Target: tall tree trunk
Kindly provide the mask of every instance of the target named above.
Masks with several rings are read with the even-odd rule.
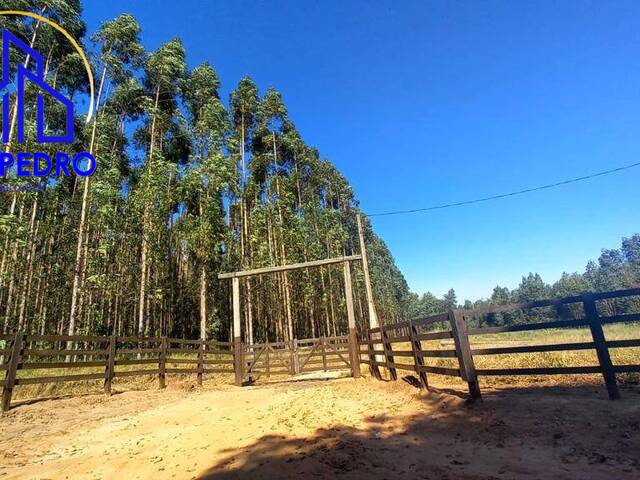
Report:
[[[85,176],[83,192],[76,248],[76,255],[74,267],[74,272],[69,319],[68,335],[74,335],[76,324],[76,310],[78,301],[80,282],[81,278],[84,273],[83,243],[87,212],[87,206],[89,187],[89,176]],[[90,154],[94,154],[99,105],[106,75],[106,65],[102,73],[95,109],[89,151]],[[72,342],[68,342],[68,349],[72,349]]]

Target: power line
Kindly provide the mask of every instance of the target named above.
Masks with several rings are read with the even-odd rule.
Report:
[[[449,208],[479,203],[524,194],[557,187],[573,183],[579,182],[614,173],[640,166],[640,162],[587,175],[573,178],[553,183],[512,192],[496,195],[470,200],[421,208],[365,214],[369,217],[397,215],[415,213]]]

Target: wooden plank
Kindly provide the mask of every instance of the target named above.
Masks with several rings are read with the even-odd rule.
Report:
[[[429,325],[440,322],[448,322],[448,313],[445,312],[427,317],[412,319],[411,321],[413,325],[417,327],[421,327]]]
[[[347,315],[349,334],[349,338],[350,362],[352,375],[355,379],[361,377],[360,365],[357,353],[358,345],[353,299],[352,282],[350,265],[349,261],[343,261],[343,271],[345,295]]]
[[[411,336],[409,335],[395,336],[388,336],[387,334],[388,341],[391,343],[407,343],[411,341]]]
[[[472,328],[468,329],[468,334],[473,335],[492,334],[499,333],[512,332],[531,331],[545,329],[575,327],[579,327],[588,325],[588,321],[585,319],[577,319],[573,320],[564,320],[527,324],[516,325],[508,326],[492,327]]]
[[[146,358],[144,359],[128,359],[122,360],[116,359],[114,362],[114,366],[126,366],[133,365],[154,364],[158,364],[158,358]]]
[[[593,342],[582,342],[578,343],[549,344],[543,345],[519,346],[472,349],[472,355],[496,355],[503,354],[528,353],[563,351],[582,350],[593,349],[595,345]]]
[[[325,343],[323,338],[321,338],[321,349],[323,366],[326,371],[327,368],[327,363],[326,350]]]
[[[469,390],[470,399],[477,399],[481,397],[481,394],[469,341],[467,330],[467,326],[461,311],[457,310],[451,310],[449,314],[455,346],[456,352],[458,359],[460,371],[463,380],[467,382]]]
[[[50,350],[28,349],[23,349],[23,356],[36,356],[41,357],[81,355],[107,355],[109,351],[107,349],[103,350],[72,349],[56,350],[54,349]]]
[[[207,373],[223,373],[234,374],[234,370],[232,369],[221,369],[217,368],[215,369],[211,369],[205,368],[204,371],[205,375]]]
[[[607,341],[607,346],[610,348],[615,348],[636,347],[640,347],[640,339],[630,339],[628,340],[623,340]]]
[[[229,279],[280,272],[319,266],[343,263],[352,261],[361,260],[361,255],[352,255],[350,256],[338,257],[329,259],[317,260],[280,266],[266,267],[250,270],[218,274],[218,279]]]
[[[411,321],[409,327],[409,331],[411,338],[412,354],[413,356],[416,373],[418,373],[421,385],[425,390],[429,389],[428,379],[425,371],[420,369],[420,367],[424,367],[423,352],[420,341],[416,339],[418,333],[417,328]]]
[[[603,376],[610,400],[620,399],[620,392],[617,383],[614,370],[603,329],[599,316],[594,298],[589,295],[583,295],[583,301],[585,314],[589,323],[590,328],[597,355],[602,371]]]
[[[5,378],[3,384],[2,398],[0,408],[3,413],[9,410],[14,386],[18,384],[16,377],[19,366],[21,362],[25,335],[19,332],[16,332],[13,339],[11,353],[7,366],[8,366]]]
[[[430,366],[424,365],[426,366],[419,367],[419,370],[424,370],[425,372],[443,375],[453,376],[460,377],[460,370],[458,369],[442,367]]]
[[[198,346],[201,344],[202,340],[187,339],[167,338],[167,342],[170,344],[187,344],[191,345]]]
[[[423,357],[434,358],[457,358],[456,350],[422,350],[421,352]]]
[[[162,389],[166,388],[166,363],[168,344],[166,337],[162,338],[161,345],[161,349],[158,356],[158,368],[157,372],[158,374],[159,388]]]
[[[636,296],[640,295],[640,287],[634,287],[636,288],[625,289],[607,292],[598,293],[594,293],[590,294],[593,299],[597,301],[598,300],[627,297],[630,296]]]
[[[158,369],[144,369],[142,370],[120,371],[116,371],[114,375],[115,378],[124,377],[136,376],[151,375],[156,375],[161,371]]]
[[[476,374],[481,376],[528,375],[552,375],[575,374],[586,374],[601,373],[602,369],[598,366],[586,366],[582,367],[554,367],[532,368],[493,369],[476,369]]]
[[[67,362],[35,362],[21,363],[19,368],[24,370],[45,369],[75,368],[92,367],[104,367],[108,364],[106,359],[101,361],[89,361]]]
[[[303,371],[306,364],[314,354],[314,353],[320,345],[321,344],[317,343],[312,347],[312,349],[310,352],[303,360],[300,364],[300,369],[301,373]]]
[[[393,350],[393,356],[396,357],[413,357],[414,355],[413,351],[399,350]],[[394,342],[389,342],[392,343]]]
[[[29,385],[33,384],[56,383],[77,381],[100,380],[104,379],[104,373],[97,373],[93,374],[83,374],[59,376],[30,378],[20,378],[16,379],[15,385]]]
[[[106,363],[105,368],[104,391],[106,395],[110,396],[112,392],[111,390],[112,382],[114,376],[115,366],[115,362],[117,347],[117,340],[115,336],[111,336],[109,342],[109,352]]]
[[[244,346],[241,340],[240,298],[239,279],[234,276],[232,279],[232,310],[233,314],[234,358],[235,384],[238,386],[242,386],[243,376],[243,364]]]
[[[416,371],[415,365],[404,364],[394,363],[393,366],[394,369],[405,370],[412,371]]]
[[[371,332],[368,328],[365,332],[367,349],[365,354],[368,354],[369,362],[363,362],[369,365],[369,370],[372,376],[378,380],[382,379],[381,373],[378,366],[371,362],[376,362],[376,351],[374,347],[374,344],[371,340]],[[379,352],[380,359],[383,353],[384,352]],[[359,360],[363,363],[361,359]],[[362,353],[361,351],[358,353]]]
[[[162,352],[162,347],[157,347],[159,348],[146,348],[124,349],[118,349],[118,354],[141,354],[154,353],[158,353]]]
[[[65,341],[84,342],[95,343],[95,342],[106,343],[110,341],[110,337],[106,336],[75,335],[74,335],[26,335],[26,342],[56,342]]]
[[[618,365],[614,366],[614,369],[616,373],[623,373],[640,372],[640,364],[635,364],[637,365]]]
[[[621,323],[636,322],[640,321],[640,316],[639,312],[634,314],[626,314],[607,317],[600,317],[601,324],[612,324]]]
[[[449,339],[454,337],[451,331],[440,331],[438,332],[424,333],[416,335],[416,339],[421,341],[425,341],[441,339]]]
[[[385,353],[386,365],[385,365],[389,372],[390,376],[393,381],[397,380],[397,373],[394,367],[393,369],[394,359],[392,347],[392,343],[388,340],[387,332],[383,331],[382,330],[381,335],[383,342],[384,351]]]

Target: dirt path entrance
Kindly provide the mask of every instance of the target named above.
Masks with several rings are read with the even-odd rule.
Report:
[[[599,387],[529,389],[525,392],[484,390],[485,401],[469,407],[457,396],[445,394],[420,395],[415,388],[401,381],[392,384],[364,379],[341,379],[329,381],[305,381],[238,388],[232,386],[209,389],[125,392],[109,398],[96,395],[40,402],[15,408],[0,421],[0,479],[123,479],[334,478],[519,479],[525,478],[636,479],[640,477],[640,390],[627,390],[621,402],[609,402]]]

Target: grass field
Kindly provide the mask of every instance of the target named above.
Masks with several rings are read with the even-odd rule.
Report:
[[[488,355],[474,355],[474,362],[477,369],[597,366],[598,362],[595,350],[586,350]],[[476,335],[470,336],[471,349],[567,343],[593,342],[589,328],[572,328]],[[483,384],[517,384],[525,386],[528,382],[537,383],[541,381],[556,383],[568,382],[573,383],[583,381],[591,383],[603,381],[601,375],[564,375],[542,376],[515,376],[487,376],[480,378]],[[604,326],[605,336],[608,341],[640,338],[640,324],[613,324]],[[611,348],[610,352],[614,365],[640,365],[640,346],[627,348]],[[422,341],[422,349],[427,350],[454,350],[453,340]],[[425,365],[454,368],[458,367],[457,358],[425,358]],[[640,373],[624,373],[617,376],[622,383],[640,383]],[[392,347],[394,351],[411,351],[410,343],[393,343]],[[395,362],[407,365],[413,365],[413,358],[397,356]],[[398,371],[398,376],[409,372]]]

